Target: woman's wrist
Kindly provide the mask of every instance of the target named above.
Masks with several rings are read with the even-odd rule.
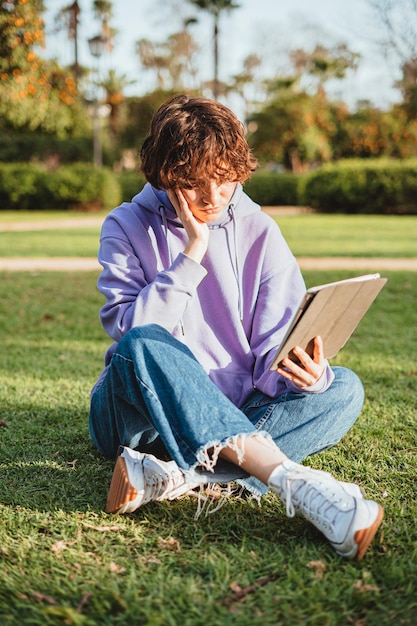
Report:
[[[208,242],[200,239],[193,240],[189,240],[183,251],[184,254],[198,263],[202,263],[201,262],[207,250]]]

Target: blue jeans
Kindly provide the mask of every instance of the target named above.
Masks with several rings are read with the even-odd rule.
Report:
[[[92,392],[89,421],[92,440],[101,453],[110,458],[115,458],[119,444],[150,453],[160,458],[174,459],[183,470],[204,475],[208,482],[225,482],[237,480],[258,496],[267,491],[267,487],[257,479],[248,475],[240,468],[220,458],[213,474],[201,468],[202,459],[209,448],[224,444],[237,436],[247,436],[265,432],[290,459],[300,462],[305,457],[335,445],[349,429],[361,411],[364,397],[362,384],[354,373],[344,368],[334,368],[335,380],[326,392],[317,394],[287,392],[274,399],[256,390],[240,410],[214,385],[188,348],[160,326],[150,325],[132,328],[119,343],[103,380]]]

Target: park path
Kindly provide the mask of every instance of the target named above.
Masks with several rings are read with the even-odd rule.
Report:
[[[297,257],[301,269],[310,270],[347,269],[376,272],[392,270],[417,271],[417,258],[323,257]],[[96,258],[70,257],[16,258],[0,256],[0,271],[95,271],[101,268]],[[6,222],[0,223],[0,232],[34,231],[63,228],[100,227],[104,217],[93,216],[89,217],[84,216],[79,218],[72,218],[56,220],[47,220],[19,222]],[[264,211],[272,215],[287,215],[310,211],[296,207],[264,207]]]
[[[378,272],[385,271],[417,271],[417,259],[399,258],[386,258],[332,257],[296,257],[301,270],[329,270],[334,269]],[[22,258],[0,257],[0,271],[8,271],[12,272],[25,271],[35,272],[42,271],[99,271],[101,267],[96,258],[68,257]]]

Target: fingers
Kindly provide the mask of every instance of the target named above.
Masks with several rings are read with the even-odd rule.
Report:
[[[190,207],[180,187],[175,189],[169,190],[167,192],[168,196],[176,211],[177,215],[181,222],[186,228],[189,223],[193,229],[195,225],[202,224],[201,220],[196,217]]]
[[[321,337],[317,335],[314,339],[313,359],[315,363],[320,364],[324,363],[324,350],[323,341]]]
[[[177,213],[179,217],[185,211],[189,210],[188,205],[184,196],[180,189],[167,189],[167,194]]]
[[[317,382],[323,374],[325,363],[323,345],[321,337],[314,337],[313,357],[310,357],[306,351],[299,346],[294,347],[292,351],[298,362],[294,362],[291,358],[284,358],[276,371],[281,375],[292,382],[300,388],[311,386]]]
[[[189,210],[188,204],[182,191],[180,188],[173,190],[176,195],[179,204],[181,209],[185,210]]]
[[[186,233],[188,240],[183,251],[185,255],[193,259],[200,264],[207,250],[209,239],[209,230],[207,225],[196,217],[190,207],[186,198],[181,189],[177,188],[166,191],[168,196]]]
[[[276,372],[292,382],[297,386],[301,388],[312,386],[317,381],[319,377],[314,373],[308,371],[302,367],[301,367],[288,358],[287,358],[282,361],[282,365],[277,368]]]

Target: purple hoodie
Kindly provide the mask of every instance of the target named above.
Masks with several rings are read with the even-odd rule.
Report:
[[[280,344],[290,320],[305,292],[305,285],[297,263],[274,220],[264,213],[243,191],[240,183],[218,221],[209,224],[210,234],[208,249],[200,265],[182,253],[188,238],[165,192],[155,189],[149,183],[128,203],[124,203],[109,214],[103,223],[98,259],[103,268],[97,286],[107,300],[99,315],[105,330],[115,342],[106,353],[105,362],[107,367],[118,341],[133,327],[151,323],[159,324],[188,346],[214,383],[239,408],[256,388],[273,398],[288,389],[301,391],[278,374],[269,370],[276,348]],[[328,365],[325,373],[315,385],[302,392],[322,392],[332,383],[333,375]]]

